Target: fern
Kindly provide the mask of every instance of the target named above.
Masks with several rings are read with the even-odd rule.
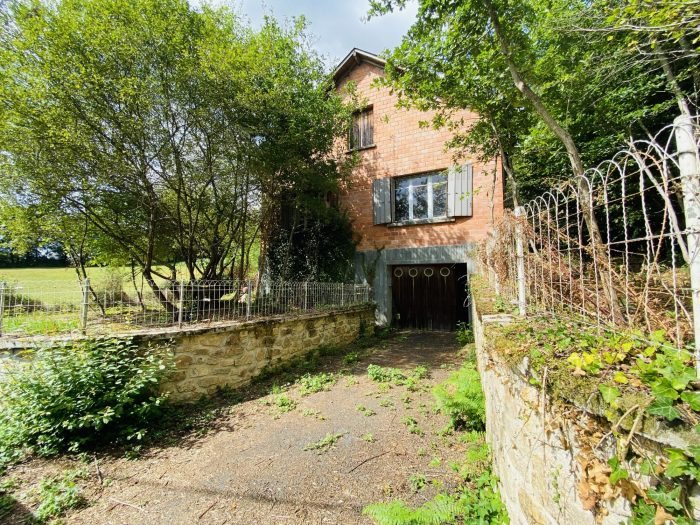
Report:
[[[459,370],[451,375],[446,381],[436,386],[433,391],[437,404],[438,410],[450,417],[452,427],[456,429],[463,428],[470,430],[483,430],[485,426],[485,414],[484,397],[478,372],[473,364],[467,363]]]
[[[362,512],[374,520],[379,525],[439,525],[455,523],[456,518],[460,513],[459,505],[455,497],[439,493],[434,499],[415,509],[409,507],[399,500],[395,500],[385,503],[378,503],[367,506]]]

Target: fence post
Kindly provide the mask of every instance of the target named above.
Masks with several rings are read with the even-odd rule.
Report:
[[[674,128],[682,186],[686,229],[686,239],[690,270],[692,296],[694,339],[696,371],[700,379],[700,201],[700,167],[698,163],[698,149],[691,120],[687,115],[680,115],[674,121]]]
[[[251,316],[252,296],[252,281],[248,279],[247,283],[246,306],[246,320],[249,320]]]
[[[5,302],[5,289],[6,285],[5,282],[0,281],[0,336],[2,336],[3,330],[3,321]]]
[[[341,283],[340,288],[341,286],[341,306],[344,306],[345,301],[344,300],[344,290],[345,286],[344,283]]]
[[[178,317],[178,328],[182,328],[185,296],[184,295],[185,290],[184,281],[181,280],[179,284],[179,294]]]
[[[519,316],[526,316],[526,306],[527,308],[526,297],[525,266],[524,257],[523,230],[520,218],[524,216],[524,209],[520,206],[515,208],[516,225],[515,228],[515,236],[517,268],[517,282],[518,304]]]
[[[83,281],[81,313],[80,323],[81,329],[84,335],[86,333],[88,318],[89,299],[90,281],[87,277]]]
[[[303,310],[306,312],[308,309],[308,281],[304,281],[304,301],[303,306],[304,304]]]

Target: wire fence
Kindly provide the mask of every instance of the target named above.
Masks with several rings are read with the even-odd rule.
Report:
[[[543,311],[559,316],[572,315],[603,327],[626,327],[647,335],[661,329],[678,347],[693,346],[700,364],[700,195],[699,125],[697,119],[681,117],[653,137],[630,141],[627,147],[612,158],[534,199],[507,215],[495,228],[493,234],[480,248],[480,260],[498,294],[512,301],[520,313]]]
[[[85,334],[102,335],[142,328],[168,327],[248,320],[281,316],[290,316],[313,312],[357,306],[370,302],[369,286],[361,284],[302,282],[208,281],[163,281],[154,288],[129,286],[119,280],[96,284],[87,279],[68,286],[64,281],[35,281],[30,283],[0,282],[0,337],[5,338],[61,334]]]

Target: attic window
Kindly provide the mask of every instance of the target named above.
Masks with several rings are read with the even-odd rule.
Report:
[[[374,145],[373,132],[373,111],[372,106],[353,114],[352,118],[352,122],[349,139],[349,150],[355,150],[370,147]]]

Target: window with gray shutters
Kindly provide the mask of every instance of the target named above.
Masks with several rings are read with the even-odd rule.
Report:
[[[416,221],[428,219],[435,219],[447,216],[447,177],[445,173],[438,172],[409,177],[397,178],[395,182],[394,197],[395,222]]]

